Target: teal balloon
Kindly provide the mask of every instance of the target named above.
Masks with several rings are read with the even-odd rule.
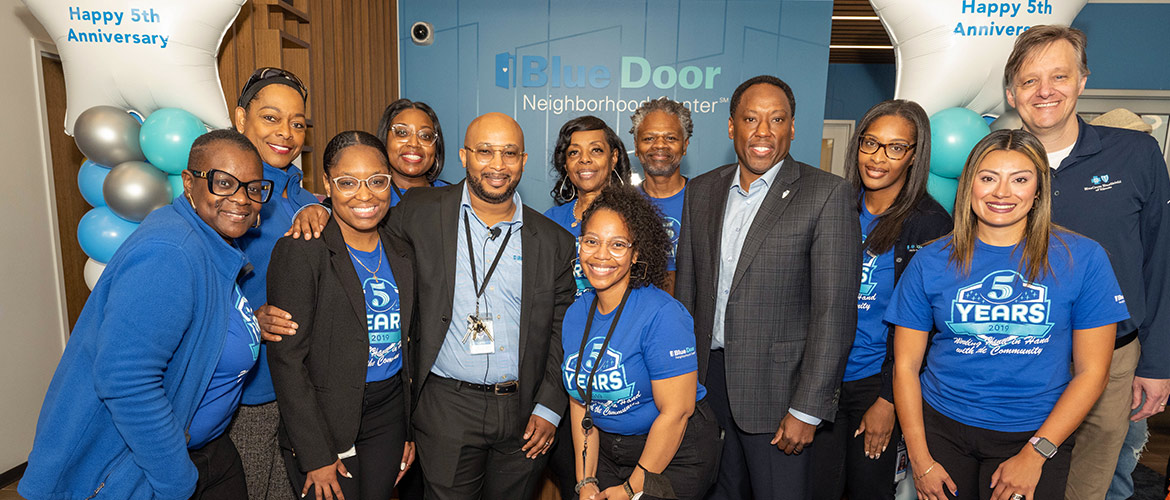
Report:
[[[946,209],[949,214],[953,215],[955,201],[958,185],[958,180],[942,177],[932,173],[928,176],[927,187],[928,193]]]
[[[97,164],[87,159],[79,166],[78,177],[78,187],[83,198],[87,203],[93,207],[98,207],[106,205],[103,194],[103,184],[106,177],[112,169]]]
[[[104,206],[92,209],[83,216],[79,222],[77,231],[78,241],[83,251],[92,259],[103,264],[108,262],[119,247],[140,224],[125,220],[113,212],[109,207]]]
[[[139,140],[143,153],[152,165],[169,174],[177,174],[186,168],[190,149],[195,139],[207,131],[205,125],[191,113],[178,108],[164,108],[156,111],[146,118],[142,125]]]
[[[932,174],[951,179],[958,178],[973,147],[984,137],[990,133],[989,123],[979,114],[966,108],[956,107],[939,111],[930,117],[931,137],[931,147],[930,170]]]
[[[183,195],[184,189],[183,181],[181,175],[168,175],[167,181],[171,187],[173,195],[173,199],[177,198]]]

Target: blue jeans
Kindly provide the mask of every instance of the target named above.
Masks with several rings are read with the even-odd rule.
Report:
[[[1145,419],[1135,422],[1130,422],[1128,431],[1120,453],[1116,470],[1106,496],[1106,500],[1125,500],[1133,496],[1135,490],[1132,475],[1138,463],[1149,437],[1147,421]]]

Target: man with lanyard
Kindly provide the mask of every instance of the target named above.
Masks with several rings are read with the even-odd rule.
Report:
[[[690,111],[680,103],[664,97],[646,102],[631,116],[632,126],[630,132],[634,137],[635,153],[643,168],[646,177],[639,188],[662,212],[664,225],[672,244],[667,261],[667,278],[664,290],[673,295],[674,291],[676,268],[675,261],[681,224],[687,179],[681,175],[680,167],[682,159],[685,155],[693,129]]]
[[[388,230],[412,247],[420,282],[418,286],[418,318],[411,334],[411,365],[415,406],[413,423],[429,499],[528,498],[538,483],[567,399],[559,378],[562,353],[560,335],[561,320],[575,293],[571,264],[575,247],[569,233],[522,203],[516,190],[527,158],[522,130],[510,116],[491,112],[471,121],[459,157],[467,172],[465,181],[455,185],[408,191],[386,220]]]
[[[1052,173],[1052,221],[1098,241],[1107,251],[1132,318],[1119,324],[1108,386],[1078,430],[1066,491],[1066,499],[1105,499],[1127,431],[1144,433],[1144,419],[1165,410],[1170,388],[1170,365],[1164,361],[1170,354],[1170,274],[1170,177],[1156,141],[1148,135],[1135,131],[1089,125],[1075,115],[1077,99],[1084,90],[1088,75],[1085,34],[1077,29],[1056,25],[1032,27],[1018,38],[1005,67],[1004,83],[1007,102],[1018,110],[1024,129],[1038,137],[1048,152]]]

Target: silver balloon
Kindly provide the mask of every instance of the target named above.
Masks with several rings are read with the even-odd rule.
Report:
[[[139,143],[139,136],[141,124],[125,111],[114,106],[96,106],[88,109],[79,115],[73,129],[73,135],[77,146],[82,153],[92,161],[100,165],[110,167],[129,161],[146,161]]]
[[[115,166],[106,177],[103,186],[103,195],[108,206],[115,214],[129,221],[140,222],[153,210],[171,203],[173,196],[166,174],[149,164],[141,161],[128,161]]]
[[[1012,109],[1008,109],[990,124],[990,130],[993,131],[1005,129],[1022,129],[1023,123],[1016,110]]]

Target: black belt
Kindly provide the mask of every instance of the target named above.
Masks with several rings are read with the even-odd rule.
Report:
[[[454,384],[460,389],[468,389],[483,392],[489,392],[498,395],[504,395],[516,393],[518,390],[518,381],[510,381],[493,384],[479,384],[437,376],[432,374],[433,378]]]
[[[1125,335],[1116,338],[1115,343],[1115,350],[1124,347],[1128,345],[1138,338],[1138,331],[1136,329]]]

